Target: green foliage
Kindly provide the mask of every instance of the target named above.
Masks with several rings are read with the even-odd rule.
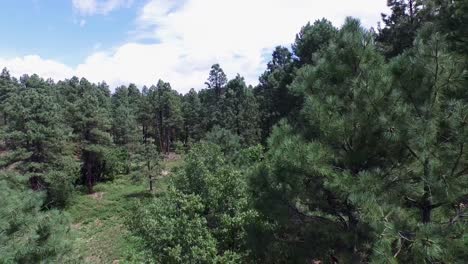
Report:
[[[250,209],[249,210],[245,176],[224,159],[220,148],[213,144],[196,144],[185,158],[185,164],[177,173],[167,193],[155,198],[152,202],[146,205],[139,205],[129,222],[131,229],[144,240],[149,252],[158,262],[171,263],[182,263],[186,262],[199,263],[236,263],[248,256],[247,239],[247,228],[256,221],[256,212]]]
[[[7,126],[5,130],[4,139],[7,147],[10,151],[7,156],[1,159],[6,160],[3,165],[9,165],[16,163],[15,167],[21,173],[28,177],[31,188],[35,190],[47,190],[48,195],[47,200],[48,205],[64,206],[72,190],[71,186],[78,176],[76,169],[78,165],[71,157],[64,145],[68,143],[70,130],[64,123],[62,110],[57,102],[57,98],[49,83],[35,75],[23,79],[24,86],[6,100],[5,108],[8,118]]]
[[[0,199],[3,203],[0,207],[0,263],[26,263],[59,262],[70,249],[69,225],[67,216],[56,210],[43,211],[44,194],[39,192],[34,192],[26,188],[24,183],[17,180],[18,176],[14,174],[9,174],[1,173],[0,186]]]
[[[382,14],[382,18],[385,25],[383,28],[379,28],[379,32],[376,38],[382,51],[387,58],[391,58],[400,54],[405,50],[412,47],[417,34],[417,30],[422,26],[426,19],[424,10],[421,9],[424,1],[416,0],[391,0],[386,3],[392,11],[391,15]]]
[[[461,0],[449,1],[435,0],[431,0],[425,9],[428,9],[439,31],[446,35],[450,50],[455,51],[467,59],[468,50],[467,46],[468,38],[468,28],[464,25],[468,24],[468,2]]]
[[[138,133],[138,129],[136,116],[138,112],[137,108],[140,98],[139,91],[132,94],[130,89],[124,86],[116,89],[115,93],[112,96],[112,105],[113,111],[112,118],[113,116],[112,125],[112,133],[114,142],[118,145],[126,145],[137,142],[139,138]]]
[[[466,143],[466,98],[461,91],[464,78],[463,63],[448,52],[444,40],[438,33],[423,32],[416,42],[416,46],[387,64],[373,43],[372,35],[360,27],[358,21],[348,19],[338,33],[336,40],[319,52],[317,65],[302,67],[291,87],[292,92],[305,97],[300,121],[293,126],[282,124],[273,132],[265,159],[253,178],[253,191],[258,196],[256,206],[273,228],[273,236],[281,239],[270,239],[267,248],[281,248],[272,252],[285,260],[294,256],[301,261],[317,258],[324,259],[327,253],[345,262],[370,260],[377,263],[399,262],[410,263],[458,262],[467,256],[459,251],[465,244],[466,223],[457,217],[464,212],[466,195],[466,153],[463,147]],[[296,243],[304,243],[308,247],[299,247]],[[314,245],[319,240],[320,248]]]
[[[172,143],[176,140],[178,135],[182,129],[183,124],[182,107],[182,100],[178,93],[171,88],[170,84],[159,80],[157,86],[149,89],[148,96],[151,109],[151,113],[153,120],[156,120],[155,125],[153,128],[153,135],[155,140],[159,146],[161,152],[169,153],[172,148]]]
[[[214,89],[216,97],[220,97],[224,86],[227,82],[227,79],[225,74],[219,64],[213,64],[211,68],[209,75],[208,80],[205,84],[207,85],[209,89]]]
[[[75,136],[80,141],[79,150],[81,154],[81,183],[87,185],[89,193],[93,192],[93,187],[98,181],[103,179],[106,173],[106,157],[110,154],[109,150],[112,140],[110,133],[111,128],[110,109],[111,104],[109,91],[107,85],[103,83],[96,85],[89,82],[85,79],[78,80],[77,78],[73,78],[60,84],[67,93],[65,94],[66,98],[65,105],[67,112],[67,118]]]
[[[296,67],[292,58],[293,54],[286,48],[278,46],[272,54],[272,59],[268,64],[267,70],[259,77],[260,84],[254,90],[259,106],[259,115],[261,134],[261,139],[262,143],[265,143],[274,125],[283,118],[294,118],[297,114],[298,109],[301,102],[300,98],[295,96],[289,91],[288,87],[292,82],[295,76]]]
[[[317,20],[311,25],[310,22],[305,25],[296,36],[295,44],[292,47],[295,55],[299,61],[300,65],[309,64],[315,64],[314,54],[324,47],[328,46],[329,43],[334,40],[337,33],[337,29],[333,26],[331,22],[325,19]]]
[[[219,63],[212,66],[204,89],[182,95],[162,80],[140,92],[134,84],[118,87],[112,95],[106,83],[94,84],[76,77],[57,82],[26,75],[17,80],[4,68],[0,76],[0,263],[83,262],[106,263],[117,260],[141,263],[334,263],[464,263],[468,257],[467,215],[468,199],[468,112],[466,22],[467,1],[411,0],[388,0],[391,14],[382,16],[384,24],[377,32],[363,28],[358,20],[348,18],[339,30],[325,19],[306,24],[297,35],[291,48],[276,46],[257,87],[248,86],[239,74],[229,81]],[[71,214],[76,238],[70,253],[68,217],[56,209],[62,208]],[[89,194],[80,193],[77,185],[86,185]],[[149,193],[141,180],[149,180]]]
[[[198,93],[192,88],[183,98],[183,107],[182,107],[184,122],[184,128],[185,136],[184,141],[187,146],[192,142],[195,142],[201,139],[202,135],[202,129],[201,106],[201,102],[199,98]]]
[[[70,215],[72,223],[72,230],[74,238],[72,251],[67,254],[62,263],[106,263],[116,261],[127,263],[142,263],[145,259],[142,255],[140,248],[140,243],[139,239],[132,237],[124,222],[126,218],[132,211],[131,209],[136,202],[148,199],[152,196],[147,190],[146,185],[140,184],[130,181],[126,175],[121,175],[111,182],[99,183],[95,186],[95,193],[90,195],[85,193],[78,193],[74,195],[70,204],[64,210]],[[161,181],[157,186],[163,186]],[[163,190],[158,188],[159,191]]]
[[[11,95],[18,89],[17,85],[13,79],[12,81],[12,79],[9,72],[5,67],[1,72],[0,77],[0,123],[2,126],[6,125],[8,119],[8,115],[5,108],[6,106],[6,102]]]
[[[149,182],[149,188],[151,192],[153,189],[153,183],[157,177],[159,177],[161,173],[163,168],[162,159],[162,155],[159,153],[158,148],[152,141],[147,143],[138,145],[138,149],[135,151],[134,156],[132,161],[135,165],[133,169],[133,179],[141,180],[144,176]]]
[[[211,143],[218,145],[226,156],[234,156],[241,148],[241,137],[235,134],[229,130],[222,128],[218,126],[214,126],[212,130],[206,133],[204,140]]]
[[[241,140],[244,145],[250,145],[258,142],[260,134],[259,124],[258,105],[251,89],[247,87],[243,78],[237,75],[235,79],[229,81],[226,87],[226,93],[223,101],[224,127],[234,132],[241,137]]]
[[[205,84],[207,85],[207,89],[204,89],[199,92],[199,96],[201,104],[201,114],[203,122],[202,123],[204,130],[207,131],[211,130],[215,126],[221,126],[224,120],[223,115],[222,109],[223,105],[223,97],[225,89],[225,86],[227,82],[227,78],[219,64],[214,64],[211,68],[209,75],[208,80]]]
[[[158,263],[209,263],[216,257],[216,242],[208,230],[206,220],[201,216],[204,208],[198,197],[191,195],[184,195],[174,191],[169,191],[162,196],[155,199],[145,206],[135,211],[132,215],[129,225],[132,231],[144,239],[146,248],[151,249],[150,253],[152,257]]]

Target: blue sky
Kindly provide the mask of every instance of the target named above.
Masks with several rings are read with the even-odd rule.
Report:
[[[84,77],[94,82],[105,81],[113,87],[132,82],[140,86],[155,83],[160,78],[170,82],[175,89],[184,92],[193,87],[197,89],[202,88],[210,67],[213,63],[220,63],[230,78],[240,73],[250,84],[255,84],[260,73],[264,70],[271,51],[276,45],[290,46],[301,26],[308,22],[325,17],[339,27],[347,15],[359,18],[366,27],[376,26],[382,12],[386,12],[386,0],[233,0],[27,0],[15,1],[3,1],[0,11],[0,30],[5,40],[0,42],[0,68],[7,67],[13,75],[37,73],[45,78],[62,79],[74,76]]]
[[[0,11],[0,31],[7,34],[3,35],[9,40],[0,42],[0,57],[6,57],[19,56],[27,54],[39,54],[43,57],[60,61],[74,67],[84,60],[86,56],[98,49],[106,49],[121,44],[130,38],[128,33],[134,28],[134,19],[137,13],[138,2],[135,2],[127,8],[118,9],[103,15],[82,15],[73,6],[72,1],[66,0],[29,0],[13,1],[3,2]]]

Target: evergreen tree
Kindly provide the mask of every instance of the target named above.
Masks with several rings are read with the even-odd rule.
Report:
[[[148,139],[152,134],[151,130],[153,126],[152,125],[154,121],[153,120],[153,115],[152,106],[150,100],[149,93],[150,89],[148,89],[145,85],[142,90],[142,96],[140,101],[138,105],[138,109],[137,120],[141,128],[143,140],[143,143],[147,144],[145,143],[149,140]]]
[[[455,51],[464,56],[467,61],[468,59],[468,27],[465,26],[468,24],[468,5],[467,1],[459,0],[452,1],[432,0],[425,6],[426,11],[437,26],[437,28],[441,33],[445,34],[451,50]]]
[[[224,114],[221,109],[223,108],[223,101],[225,89],[225,86],[227,82],[227,78],[219,64],[214,64],[211,68],[209,75],[208,80],[205,84],[207,85],[207,89],[204,89],[199,92],[199,96],[202,106],[203,126],[205,131],[209,131],[215,126],[223,126]]]
[[[172,143],[176,141],[180,131],[182,130],[183,123],[182,114],[182,101],[180,96],[176,91],[171,88],[170,84],[159,80],[157,86],[149,90],[149,95],[154,121],[154,131],[156,132],[155,137],[156,141],[159,145],[161,152],[169,153]]]
[[[135,173],[138,174],[136,178],[140,179],[139,174],[141,174],[148,179],[149,187],[150,192],[153,192],[154,188],[153,187],[154,183],[158,176],[160,176],[161,172],[163,168],[161,163],[162,157],[158,149],[157,145],[150,140],[143,144],[139,144],[138,149],[135,154],[135,157],[133,161],[137,164]]]
[[[191,142],[195,142],[201,139],[202,135],[202,130],[201,103],[197,92],[192,88],[183,98],[183,106],[182,108],[184,124],[184,130],[185,136],[184,140],[185,144],[190,144]]]
[[[77,165],[66,147],[68,140],[69,128],[64,124],[63,113],[57,102],[57,98],[51,86],[36,75],[23,79],[24,86],[8,99],[5,105],[8,121],[5,136],[6,147],[11,151],[8,156],[3,158],[9,159],[5,164],[17,162],[16,167],[19,172],[27,177],[33,190],[46,190],[48,194],[48,203],[63,206],[69,197],[72,189],[72,184],[75,180]]]
[[[217,98],[219,99],[221,96],[224,86],[227,82],[227,78],[224,72],[220,66],[219,64],[213,64],[211,68],[208,79],[209,80],[205,83],[208,87],[208,89],[214,89]]]
[[[138,141],[138,135],[136,115],[137,111],[135,109],[137,105],[138,101],[138,95],[133,95],[134,99],[130,93],[130,89],[124,86],[121,87],[117,88],[112,97],[113,118],[112,123],[112,132],[114,143],[118,145],[127,145]]]
[[[466,127],[464,99],[459,97],[463,77],[460,63],[448,53],[444,43],[438,34],[421,34],[431,39],[418,38],[416,48],[405,53],[387,66],[374,45],[371,34],[362,29],[356,20],[348,20],[339,32],[337,40],[319,54],[320,62],[314,67],[303,67],[292,86],[293,91],[306,97],[301,113],[302,121],[293,127],[284,123],[273,132],[265,162],[259,169],[252,185],[257,196],[257,206],[274,228],[262,236],[281,258],[290,259],[292,255],[301,260],[332,258],[347,262],[371,261],[376,263],[399,262],[408,263],[455,262],[466,258],[463,248],[466,225],[461,218],[464,213],[467,186],[465,156]],[[298,247],[299,242],[308,247]],[[272,231],[274,238],[268,236]]]
[[[335,37],[337,33],[337,29],[331,24],[331,22],[325,19],[317,20],[312,24],[307,23],[300,31],[296,36],[296,40],[292,47],[294,53],[297,58],[298,64],[301,66],[305,64],[315,64],[314,54],[322,48],[327,46]]]
[[[426,20],[422,14],[421,10],[423,1],[417,0],[388,0],[387,5],[392,11],[391,15],[382,14],[382,19],[384,23],[384,27],[379,29],[377,39],[383,52],[387,58],[395,57],[400,54],[406,49],[412,47],[415,38],[418,30]]]
[[[226,87],[226,92],[224,97],[222,110],[224,117],[224,127],[232,131],[241,137],[244,144],[249,145],[254,144],[259,141],[260,133],[259,124],[258,105],[254,96],[252,89],[247,87],[243,78],[237,75],[235,79],[229,81]]]
[[[273,240],[271,247],[278,249],[278,255],[284,258],[293,257],[299,261],[318,259],[327,259],[331,256],[345,262],[364,261],[369,253],[366,245],[372,242],[371,231],[366,222],[361,221],[358,212],[359,205],[351,204],[347,190],[350,181],[343,182],[344,176],[357,177],[364,171],[387,166],[387,153],[398,152],[398,148],[394,149],[380,140],[379,134],[378,113],[386,109],[385,105],[377,100],[385,99],[385,87],[389,86],[384,73],[384,61],[373,45],[372,35],[361,28],[358,21],[348,19],[338,34],[337,39],[318,53],[319,63],[315,66],[303,66],[291,87],[294,92],[304,97],[304,105],[301,111],[301,120],[292,126],[283,124],[274,131],[269,143],[270,150],[267,154],[266,163],[260,169],[253,185],[256,193],[260,193],[257,205],[272,223],[279,226],[274,230],[274,235],[282,239]],[[296,246],[302,241],[306,246],[302,247]]]
[[[268,68],[259,78],[260,83],[254,90],[259,106],[261,118],[261,138],[263,143],[266,143],[266,139],[271,133],[272,128],[280,119],[295,116],[300,103],[300,100],[289,91],[288,87],[292,82],[295,76],[296,67],[295,66],[292,57],[292,53],[286,48],[278,46],[272,54],[272,59],[268,64]]]
[[[392,108],[391,115],[383,119],[389,128],[385,136],[406,150],[403,157],[395,166],[383,173],[374,173],[372,182],[373,188],[369,189],[369,182],[363,181],[354,192],[372,197],[370,204],[365,202],[365,217],[371,220],[380,234],[373,259],[390,258],[403,262],[421,263],[436,262],[448,262],[457,263],[468,256],[463,249],[466,245],[466,224],[459,217],[464,214],[468,187],[468,152],[464,149],[467,142],[467,120],[466,92],[464,97],[459,97],[464,78],[463,61],[448,52],[447,44],[441,34],[430,32],[423,32],[416,42],[415,48],[392,62],[393,84],[399,99]],[[376,207],[382,213],[386,215],[385,219],[374,220]],[[356,200],[363,199],[358,194]]]
[[[80,143],[80,147],[82,165],[81,172],[81,182],[87,186],[88,192],[92,193],[94,185],[100,180],[104,178],[106,169],[109,164],[106,164],[106,154],[108,154],[112,139],[109,132],[111,127],[110,116],[110,99],[106,85],[102,84],[98,86],[90,83],[85,79],[81,79],[77,84],[75,79],[71,81],[74,88],[74,95],[69,103],[70,111],[72,115],[74,132],[77,136]]]
[[[0,263],[35,263],[60,262],[65,255],[70,252],[71,246],[69,232],[69,222],[67,217],[62,213],[57,210],[43,210],[44,206],[44,197],[43,193],[30,190],[24,182],[18,181],[18,176],[13,173],[0,172],[0,199],[3,203],[0,207]]]
[[[6,125],[8,117],[5,111],[6,102],[7,100],[18,88],[15,80],[12,79],[9,72],[5,67],[1,72],[0,77],[0,122],[1,126],[2,126]]]

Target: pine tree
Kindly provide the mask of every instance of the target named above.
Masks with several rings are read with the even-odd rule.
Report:
[[[429,12],[429,15],[432,21],[436,24],[438,31],[446,35],[450,50],[455,51],[463,56],[468,60],[468,30],[466,26],[468,23],[468,2],[461,0],[450,1],[436,0],[432,0],[425,6],[426,12]]]
[[[292,47],[295,56],[296,56],[299,66],[306,64],[315,64],[314,54],[322,48],[327,46],[335,37],[337,33],[337,29],[331,24],[331,22],[325,19],[320,20],[316,20],[313,24],[307,23],[300,31],[296,36],[295,42]]]
[[[214,64],[211,68],[209,75],[208,80],[205,84],[207,85],[207,89],[204,89],[199,92],[199,96],[202,106],[203,126],[205,131],[209,131],[215,126],[221,126],[224,119],[224,115],[222,111],[223,106],[223,101],[225,90],[225,86],[227,82],[227,77],[222,69],[219,64]]]
[[[182,111],[182,100],[179,94],[171,88],[170,84],[159,80],[156,87],[152,87],[149,91],[149,98],[151,106],[151,110],[153,115],[153,121],[156,143],[159,144],[160,151],[168,154],[171,148],[172,143],[176,141],[183,126]]]
[[[252,89],[247,87],[243,78],[238,74],[235,79],[229,81],[226,87],[225,96],[223,100],[223,108],[221,109],[224,115],[223,126],[240,136],[244,144],[249,145],[254,144],[259,141],[260,135],[258,109],[258,105],[254,96]]]
[[[9,71],[5,68],[1,71],[0,78],[0,125],[2,126],[6,125],[8,117],[5,111],[5,105],[8,98],[18,89],[16,81],[11,78]]]
[[[280,119],[291,117],[296,115],[300,102],[299,98],[295,97],[289,90],[288,87],[292,82],[295,76],[296,68],[293,59],[293,54],[286,48],[278,46],[272,54],[272,59],[268,64],[268,68],[259,78],[260,83],[254,90],[259,105],[262,134],[261,137],[263,143],[266,143],[266,139],[271,133],[273,127]]]
[[[277,248],[279,257],[287,258],[292,254],[302,260],[327,258],[327,254],[344,262],[369,261],[377,263],[399,263],[455,262],[466,258],[464,237],[466,224],[463,220],[467,193],[466,134],[466,97],[460,96],[464,77],[462,63],[448,51],[445,43],[438,33],[422,32],[414,47],[387,65],[374,44],[370,33],[361,28],[356,20],[348,20],[338,34],[337,40],[319,54],[321,60],[317,65],[302,68],[292,86],[293,91],[306,97],[301,113],[302,120],[293,127],[284,123],[277,128],[269,142],[269,151],[253,182],[258,208],[275,228],[269,231],[280,239],[267,239],[270,248]],[[303,250],[295,244],[303,241],[308,247]]]
[[[424,12],[421,12],[423,1],[417,0],[388,0],[387,5],[392,11],[391,15],[382,14],[382,19],[384,23],[384,27],[379,29],[377,39],[383,52],[387,58],[391,58],[400,54],[405,50],[412,47],[414,41],[418,30],[427,19],[423,15]]]
[[[417,39],[415,48],[392,62],[393,87],[398,93],[398,99],[389,116],[383,120],[390,129],[384,135],[405,150],[402,159],[393,167],[385,172],[374,175],[378,180],[367,194],[377,198],[371,199],[380,205],[379,211],[386,215],[385,219],[374,220],[375,213],[366,211],[366,216],[373,220],[377,230],[381,232],[373,259],[390,258],[403,262],[421,263],[434,262],[450,262],[455,263],[467,257],[463,249],[466,245],[464,236],[467,226],[461,217],[464,214],[468,187],[468,153],[465,148],[468,134],[466,96],[460,97],[460,91],[464,90],[463,60],[448,52],[448,44],[441,35],[426,28]],[[367,182],[366,187],[357,185],[356,193],[369,187]],[[371,203],[365,206],[376,206]]]
[[[137,112],[135,109],[138,105],[138,95],[133,95],[134,99],[130,93],[130,89],[124,86],[121,87],[117,88],[112,97],[112,118],[113,116],[112,124],[112,132],[114,143],[118,145],[123,146],[137,142],[139,137],[136,116]]]
[[[316,66],[309,65],[301,69],[291,87],[295,93],[304,97],[304,102],[298,122],[293,122],[294,127],[283,123],[274,131],[269,143],[270,150],[267,154],[266,163],[260,169],[254,183],[256,193],[260,193],[257,205],[274,224],[279,226],[273,231],[275,236],[280,237],[279,241],[272,241],[271,248],[278,248],[278,254],[284,258],[292,255],[300,261],[333,257],[345,262],[364,261],[369,252],[366,245],[372,242],[371,231],[367,223],[361,220],[359,214],[359,204],[350,203],[348,188],[351,180],[344,182],[347,178],[358,177],[364,171],[390,166],[384,157],[399,150],[380,140],[379,112],[385,110],[387,106],[378,101],[386,98],[385,89],[389,85],[384,73],[384,60],[378,53],[373,44],[372,35],[361,28],[357,20],[348,19],[338,33],[336,40],[317,54],[318,62]],[[308,246],[303,248],[294,246],[301,242]]]
[[[81,160],[82,164],[81,173],[81,182],[88,187],[88,192],[92,193],[94,185],[105,176],[106,166],[106,155],[112,142],[112,139],[109,132],[111,127],[110,114],[110,99],[108,89],[105,84],[97,86],[84,79],[78,81],[71,79],[71,86],[73,93],[69,102],[69,111],[72,115],[70,119],[73,123],[74,132],[80,143]]]
[[[63,257],[70,252],[71,246],[71,241],[69,231],[69,223],[68,218],[64,214],[57,210],[44,210],[44,197],[43,193],[33,191],[26,187],[27,184],[18,179],[18,175],[14,173],[10,173],[0,172],[0,199],[3,203],[0,207],[0,263],[37,263],[60,262]]]
[[[205,83],[208,87],[208,89],[214,89],[216,96],[219,99],[221,97],[223,90],[224,85],[227,83],[227,78],[224,72],[220,66],[219,64],[213,64],[211,68],[208,79],[209,80]]]
[[[151,127],[152,129],[153,119],[152,106],[150,100],[149,94],[150,89],[148,89],[145,85],[142,89],[142,96],[139,104],[137,105],[138,107],[137,121],[141,127],[142,136],[143,140],[143,143],[147,144],[146,143],[152,134]]]
[[[48,194],[48,204],[63,206],[69,197],[76,174],[77,165],[66,147],[70,130],[64,123],[63,112],[57,102],[57,98],[51,85],[36,75],[27,78],[23,78],[24,87],[20,89],[7,100],[5,107],[8,118],[8,124],[5,135],[6,146],[11,151],[6,158],[10,160],[3,165],[19,162],[15,166],[19,172],[27,177],[33,190],[46,190]]]
[[[190,89],[190,90],[183,98],[183,104],[182,108],[184,124],[184,130],[185,136],[184,140],[185,144],[190,144],[191,142],[195,142],[201,139],[202,135],[201,104],[198,94],[194,89]]]

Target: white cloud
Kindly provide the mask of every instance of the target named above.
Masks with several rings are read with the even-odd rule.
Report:
[[[81,19],[79,23],[80,27],[84,27],[86,24],[86,20],[82,19]]]
[[[24,74],[28,74],[30,75],[35,73],[39,75],[44,78],[52,78],[58,80],[62,79],[69,78],[73,75],[75,71],[71,68],[61,63],[51,60],[44,59],[36,55],[30,55],[28,56],[21,57],[10,59],[4,59],[0,58],[0,68],[6,67],[10,71],[10,75],[18,77]]]
[[[85,77],[94,82],[105,80],[112,86],[133,82],[139,85],[156,83],[159,78],[171,82],[173,88],[186,93],[191,87],[201,88],[206,79],[211,65],[218,62],[231,79],[238,73],[245,77],[248,83],[255,84],[259,74],[265,69],[264,52],[270,53],[276,45],[290,46],[300,28],[308,22],[326,17],[337,26],[342,24],[346,16],[358,17],[366,27],[375,26],[380,19],[380,13],[387,10],[385,0],[331,0],[327,1],[311,0],[191,0],[176,1],[172,0],[150,0],[142,7],[136,19],[137,29],[132,33],[135,37],[134,42],[124,44],[112,50],[95,52],[73,70],[64,65],[60,68],[65,72]],[[84,14],[90,14],[101,8],[95,0],[73,1],[80,2]],[[138,44],[141,39],[152,39],[156,44]],[[114,6],[125,1],[107,0]],[[57,74],[56,79],[67,74]],[[59,71],[60,66],[53,69]]]
[[[78,11],[82,15],[90,15],[101,14],[105,15],[114,10],[123,7],[129,7],[133,2],[133,0],[72,0],[73,8]]]

